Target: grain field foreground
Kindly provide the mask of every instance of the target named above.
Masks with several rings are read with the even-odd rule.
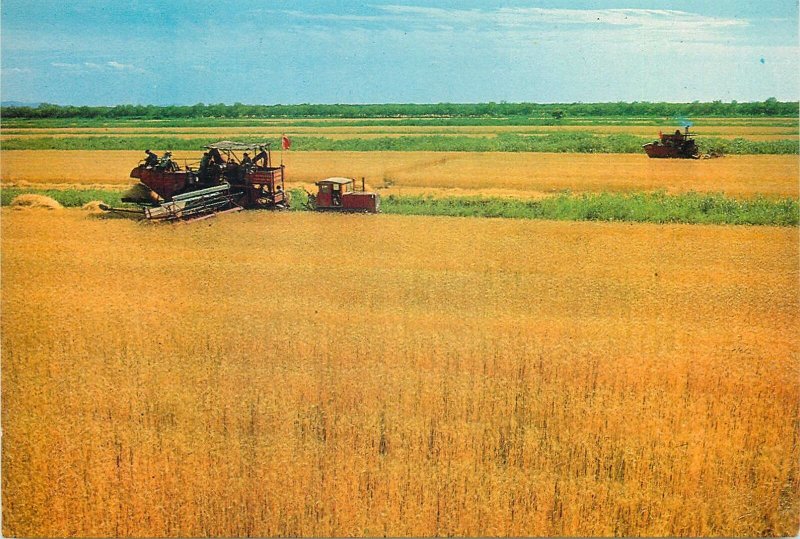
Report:
[[[797,532],[798,498],[798,248],[797,229],[568,223],[420,217],[250,213],[224,216],[187,226],[155,226],[88,218],[82,211],[2,210],[2,325],[3,533],[16,536],[529,535],[791,535]]]

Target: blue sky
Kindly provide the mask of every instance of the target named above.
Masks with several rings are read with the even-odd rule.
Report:
[[[798,5],[796,1],[585,1],[581,2],[380,0],[364,3],[309,1],[160,2],[134,0],[126,4],[94,1],[2,0],[2,100],[84,105],[230,103],[405,103],[511,101],[553,102],[762,100],[774,96],[781,100],[798,100],[800,92],[798,32]]]

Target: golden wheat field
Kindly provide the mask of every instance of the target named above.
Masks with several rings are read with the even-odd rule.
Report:
[[[776,197],[798,197],[799,191],[800,164],[794,155],[740,155],[708,160],[651,160],[644,155],[606,154],[437,152],[285,152],[284,160],[290,185],[309,184],[329,176],[364,177],[373,188],[388,188],[387,192],[418,193],[502,194],[517,196],[533,196],[565,190],[580,192],[664,190],[672,194],[690,191],[723,192],[731,196],[746,197],[761,195]],[[126,186],[132,183],[129,175],[144,153],[135,151],[25,151],[5,151],[0,154],[0,180],[6,185],[48,184],[85,185],[100,184]],[[178,161],[184,164],[198,161],[202,152],[175,152]],[[278,151],[273,159],[280,160]]]
[[[93,218],[78,210],[3,210],[2,215],[2,323],[3,533],[12,536],[565,535],[743,536],[796,534],[800,499],[798,283],[798,233],[792,228],[646,225],[299,213],[239,213],[185,226],[158,226]]]

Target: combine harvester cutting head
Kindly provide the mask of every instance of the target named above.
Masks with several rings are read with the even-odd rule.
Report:
[[[175,221],[180,220],[194,220],[212,216],[216,214],[237,211],[243,209],[233,200],[228,183],[217,186],[173,196],[171,200],[153,207],[144,207],[144,217],[151,220]]]

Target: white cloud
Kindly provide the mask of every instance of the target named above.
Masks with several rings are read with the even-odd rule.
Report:
[[[297,18],[301,18],[307,20],[330,21],[355,22],[377,22],[390,20],[390,18],[386,16],[376,15],[363,15],[341,14],[316,14],[293,10],[285,10],[280,12],[282,13]]]
[[[707,34],[749,26],[748,20],[714,17],[673,10],[633,9],[590,9],[586,10],[551,8],[502,8],[494,10],[468,10],[392,5],[376,7],[381,10],[402,20],[415,20],[420,23],[451,24],[467,25],[488,31],[503,29],[528,30],[532,32],[557,27],[561,31],[581,29],[604,30],[629,30],[646,32],[667,33],[678,36],[703,38]]]
[[[32,73],[32,69],[26,68],[12,67],[14,68],[4,68],[0,69],[0,73],[4,76],[22,74]]]
[[[58,68],[71,70],[76,71],[80,71],[99,70],[103,69],[103,65],[92,62],[71,63],[59,62],[51,62],[50,66]]]
[[[347,29],[337,30],[337,34],[357,30],[365,34],[365,40],[385,39],[387,33],[400,32],[408,36],[424,34],[427,40],[457,43],[467,38],[474,43],[481,42],[484,49],[510,55],[519,53],[545,43],[560,44],[566,47],[628,47],[633,54],[644,49],[679,51],[701,44],[718,44],[730,47],[744,44],[743,36],[751,23],[747,20],[728,17],[717,17],[675,10],[653,9],[582,9],[536,8],[462,9],[401,5],[373,5],[375,15],[329,14],[318,14],[299,11],[283,11],[278,13],[311,22],[314,26],[303,26],[301,31],[308,36],[314,31],[330,32],[330,24],[347,23]]]
[[[86,61],[78,63],[52,62],[49,64],[53,67],[78,72],[125,72],[144,73],[144,70],[131,64],[125,64],[113,60],[103,63],[99,63]]]
[[[534,24],[607,24],[621,26],[637,26],[642,28],[677,27],[696,27],[710,28],[746,26],[748,21],[732,18],[721,18],[707,16],[676,10],[628,9],[612,9],[588,10],[553,8],[502,8],[495,10],[467,10],[395,5],[375,6],[382,11],[398,16],[418,18],[424,20],[436,19],[441,22],[479,23],[485,25],[516,26]]]
[[[113,72],[120,72],[137,73],[139,74],[146,73],[146,70],[136,66],[132,64],[128,64],[115,61],[116,60],[111,60],[102,65],[101,67],[106,70],[110,69]]]

